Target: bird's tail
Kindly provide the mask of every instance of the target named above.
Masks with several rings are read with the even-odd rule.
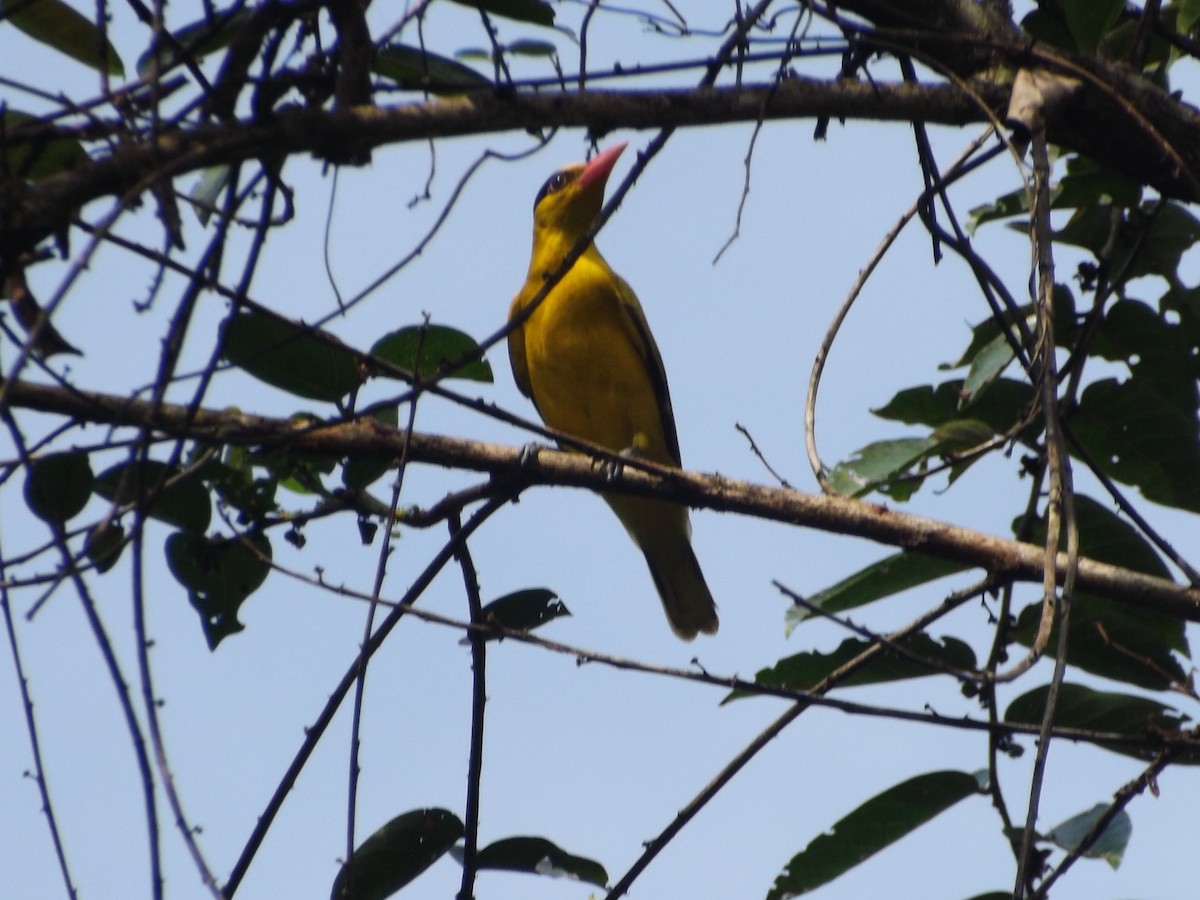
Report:
[[[719,624],[715,604],[690,543],[687,508],[675,504],[641,498],[609,496],[607,500],[643,553],[673,631],[682,639],[691,640],[699,633],[712,634],[717,632]]]

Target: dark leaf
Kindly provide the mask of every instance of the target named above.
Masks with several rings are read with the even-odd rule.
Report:
[[[222,461],[209,461],[203,468],[202,476],[221,500],[229,504],[238,511],[240,522],[257,522],[279,508],[274,498],[279,484],[273,477],[256,477],[254,469],[255,458],[247,448],[229,445],[224,452]]]
[[[834,825],[831,831],[818,836],[800,853],[793,858],[777,878],[767,896],[768,900],[779,900],[806,893],[835,879],[902,837],[908,834],[965,798],[980,792],[980,783],[975,775],[957,771],[939,771],[918,776],[893,787],[867,801]]]
[[[352,351],[333,340],[317,338],[310,329],[254,312],[243,312],[231,319],[225,327],[224,357],[258,379],[295,395],[311,399],[336,402],[360,385],[358,358]]]
[[[397,83],[400,87],[411,90],[428,91],[435,94],[458,93],[468,90],[492,87],[491,81],[474,70],[454,60],[445,58],[419,48],[394,43],[376,51],[371,67],[374,72]]]
[[[383,900],[415,879],[449,850],[464,833],[464,825],[454,813],[438,808],[429,808],[410,811],[397,816],[368,837],[355,851],[351,859],[342,866],[333,884],[331,895],[332,900],[349,900],[352,891],[352,900]]]
[[[1068,663],[1092,673],[1158,691],[1188,683],[1188,677],[1174,653],[1189,654],[1184,623],[1177,618],[1080,592],[1072,603]],[[1162,578],[1170,578],[1170,573],[1153,548],[1135,528],[1111,510],[1082,493],[1075,500],[1081,553],[1096,560]],[[1041,603],[1028,606],[1019,613],[1012,637],[1028,647],[1034,639],[1041,613]],[[1044,544],[1045,528],[1043,519],[1035,524],[1028,540]],[[1051,646],[1057,646],[1056,632],[1051,638]]]
[[[972,418],[984,423],[995,433],[1006,433],[1023,417],[1033,399],[1033,391],[1027,383],[1001,378],[991,383],[987,391],[970,398],[965,395],[963,380],[945,382],[937,386],[921,386],[900,391],[882,408],[873,410],[874,414],[882,418],[912,424],[922,424],[937,428],[969,412]]]
[[[478,344],[468,335],[451,327],[429,324],[420,326],[409,326],[387,334],[371,347],[371,353],[405,370],[426,379],[441,374],[448,364],[479,352]],[[447,376],[488,383],[494,382],[490,365],[485,359],[477,358],[461,364]]]
[[[1146,739],[1155,736],[1169,737],[1179,733],[1187,718],[1171,708],[1145,697],[1099,691],[1075,683],[1063,683],[1060,688],[1053,724],[1058,727],[1127,735],[1129,740],[1097,741],[1097,746],[1145,761],[1154,760],[1159,748],[1155,742],[1146,745]],[[1012,724],[1040,726],[1048,693],[1048,686],[1043,685],[1015,699],[1005,711],[1004,721]],[[1192,751],[1177,756],[1174,761],[1190,764],[1200,763],[1200,752]]]
[[[142,55],[138,60],[137,69],[139,76],[145,78],[151,75],[151,64],[157,58],[160,73],[186,59],[198,60],[231,44],[252,17],[254,10],[248,7],[241,7],[231,12],[218,12],[212,19],[204,18],[174,31],[169,39],[164,38],[159,45]]]
[[[1104,859],[1114,870],[1119,867],[1132,833],[1132,820],[1124,810],[1119,810],[1092,846],[1084,853],[1084,857]],[[1066,850],[1073,851],[1078,848],[1107,809],[1108,804],[1098,804],[1091,809],[1064,821],[1047,833],[1046,838]]]
[[[165,548],[168,566],[173,575],[189,591],[189,600],[200,616],[206,639],[211,650],[215,649],[224,638],[245,628],[236,618],[241,605],[263,582],[270,572],[271,546],[266,536],[260,533],[251,533],[235,539],[220,537],[209,538],[185,532],[176,532],[168,537]]]
[[[96,24],[60,0],[0,0],[0,18],[8,21],[37,41],[58,51],[94,69],[119,77],[124,76],[124,67],[114,48]]]
[[[91,495],[93,486],[93,476],[87,452],[63,452],[32,459],[28,466],[25,487],[25,498],[31,512],[43,521],[60,526],[83,510]]]
[[[364,489],[383,475],[393,467],[393,463],[387,459],[369,458],[351,458],[345,462],[342,472],[342,482],[347,487],[358,490]],[[393,428],[397,427],[399,411],[397,407],[389,407],[372,414],[371,418],[382,424]]]
[[[990,341],[971,360],[968,372],[963,384],[962,392],[964,401],[968,402],[978,396],[980,392],[993,383],[1014,359],[1014,353],[1005,335],[999,333]]]
[[[154,491],[156,495],[154,503],[143,513],[186,531],[202,534],[210,525],[212,509],[208,490],[198,477],[191,477],[165,488],[163,484],[170,478],[179,474],[178,470],[156,460],[148,460],[140,464],[121,464],[107,470],[95,479],[94,491],[105,499],[124,505],[132,502]]]
[[[899,645],[918,659],[890,650],[838,684],[843,687],[889,682],[941,674],[937,664],[959,671],[973,671],[977,665],[974,653],[970,646],[955,638],[947,636],[939,642],[920,632]],[[830,654],[808,651],[782,659],[773,666],[759,671],[754,678],[757,685],[798,690],[810,690],[834,671],[866,651],[873,643],[861,639],[847,638]],[[754,695],[750,692],[733,691],[723,702]],[[918,660],[926,660],[935,665],[926,665]]]
[[[1075,209],[1101,204],[1114,204],[1119,207],[1136,207],[1141,199],[1141,187],[1137,182],[1113,171],[1102,168],[1088,159],[1076,156],[1067,160],[1067,173],[1051,188],[1051,209]],[[972,235],[982,223],[1028,214],[1028,194],[1023,188],[997,198],[993,203],[970,210],[967,228]],[[1070,47],[1070,42],[1066,41],[1058,46]]]
[[[513,837],[497,841],[480,850],[476,860],[478,869],[496,869],[559,877],[566,877],[603,887],[607,884],[608,876],[603,866],[592,860],[571,855],[546,839],[535,837]]]
[[[1137,530],[1108,507],[1085,494],[1077,494],[1075,500],[1081,554],[1108,563],[1165,579],[1172,577],[1169,570],[1153,548]],[[1036,544],[1045,544],[1045,525],[1043,517],[1036,522],[1028,540]],[[1013,521],[1014,531],[1018,526],[1019,520]],[[1178,645],[1175,649],[1183,649],[1185,645]]]
[[[1067,663],[1090,673],[1152,690],[1164,690],[1189,684],[1188,675],[1170,648],[1176,643],[1185,643],[1183,623],[1178,619],[1086,594],[1076,594],[1072,603]],[[1037,631],[1041,613],[1041,603],[1027,605],[1019,614],[1011,636],[1023,646],[1031,646]],[[1058,632],[1056,627],[1052,632],[1049,647],[1057,647]]]
[[[107,572],[116,564],[125,545],[124,541],[125,533],[124,529],[118,522],[104,522],[89,529],[85,543],[84,552],[100,573]]]
[[[466,6],[474,10],[481,9],[488,14],[544,26],[553,26],[555,16],[552,7],[543,0],[453,0],[453,2]]]
[[[1126,381],[1106,379],[1090,384],[1084,391],[1070,423],[1075,435],[1088,450],[1102,470],[1116,480],[1136,486],[1147,500],[1193,512],[1200,512],[1200,443],[1197,416],[1180,411],[1180,403],[1165,396],[1151,384],[1136,378]]]
[[[1109,204],[1098,204],[1077,211],[1063,228],[1055,233],[1056,241],[1085,248],[1099,258],[1108,257],[1111,271],[1125,271],[1128,279],[1149,275],[1159,275],[1171,281],[1177,278],[1177,271],[1182,254],[1200,239],[1200,222],[1185,208],[1176,204],[1167,204],[1155,213],[1150,205],[1126,211],[1114,240],[1112,225],[1113,207]]]
[[[1064,0],[1064,9],[1066,22],[1078,49],[1085,53],[1093,53],[1102,39],[1115,24],[1117,17],[1124,7],[1125,0]]]
[[[524,631],[531,631],[557,618],[570,615],[569,611],[554,592],[544,588],[520,590],[501,597],[485,605],[482,610],[483,621],[509,629]]]
[[[808,597],[810,603],[828,612],[842,612],[972,568],[966,564],[912,552],[902,552],[885,558],[864,568],[839,582]],[[810,615],[803,607],[795,606],[789,612],[788,619],[793,627]]]
[[[557,47],[553,44],[544,41],[525,39],[520,39],[507,44],[505,49],[510,53],[517,55],[530,56],[551,57],[557,55]]]
[[[907,500],[919,487],[922,479],[914,474],[914,469],[940,446],[940,442],[932,437],[919,438],[902,438],[869,444],[855,452],[851,458],[834,466],[829,475],[830,481],[838,492],[845,496],[859,497],[873,491],[880,491],[899,501]]]
[[[1173,321],[1169,308],[1160,313],[1141,301],[1122,299],[1111,306],[1095,331],[1094,353],[1102,358],[1126,363],[1136,382],[1154,393],[1168,406],[1175,406],[1178,412],[1195,418],[1200,402],[1200,386],[1197,382],[1197,359],[1183,323]]]
[[[1059,10],[1043,5],[1026,15],[1021,21],[1021,27],[1029,35],[1053,47],[1063,50],[1075,51],[1076,44]]]
[[[37,117],[7,108],[3,112],[4,131],[8,139],[0,148],[0,166],[17,178],[35,182],[64,171],[68,171],[88,161],[88,154],[77,140],[65,138],[58,138],[37,142],[21,139],[21,126],[36,124]]]
[[[1197,22],[1200,21],[1200,0],[1181,0],[1179,7],[1179,11],[1178,26],[1181,33],[1187,33],[1193,31]]]

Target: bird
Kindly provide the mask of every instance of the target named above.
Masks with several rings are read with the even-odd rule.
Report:
[[[663,362],[634,289],[613,271],[591,242],[530,315],[508,332],[508,350],[515,381],[550,428],[627,456],[648,460],[666,467],[682,468],[678,439]],[[644,556],[671,628],[680,638],[691,641],[698,633],[715,634],[719,626],[716,606],[690,542],[688,508],[669,501],[605,493],[604,497]],[[545,288],[553,273],[592,227],[602,207],[606,183],[626,144],[622,142],[605,149],[588,162],[569,165],[555,172],[538,192],[534,205],[532,253],[528,273],[508,312],[511,324]]]

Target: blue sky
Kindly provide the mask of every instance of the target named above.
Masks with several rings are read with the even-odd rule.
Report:
[[[812,359],[830,317],[884,233],[922,188],[911,132],[905,125],[833,123],[823,143],[807,121],[770,124],[757,138],[740,238],[712,265],[735,223],[751,126],[681,130],[644,174],[597,241],[603,254],[639,293],[667,366],[684,461],[689,468],[770,483],[736,426],[747,428],[773,466],[801,490],[817,490],[803,450],[803,394]],[[615,881],[683,805],[785,705],[759,698],[720,707],[721,689],[624,672],[509,642],[490,647],[481,841],[534,833],[603,863]],[[553,588],[574,613],[545,629],[552,639],[655,664],[747,677],[785,654],[835,647],[847,634],[824,622],[784,635],[785,601],[771,580],[810,594],[891,551],[865,542],[709,512],[693,513],[694,544],[723,616],[719,636],[683,645],[669,632],[640,556],[602,502],[583,491],[538,488],[498,515],[471,545],[485,600],[533,585]],[[366,607],[277,573],[242,609],[246,630],[209,653],[183,591],[165,570],[161,528],[147,541],[151,656],[172,773],[211,866],[224,878],[300,740],[360,642]],[[740,774],[635,883],[633,897],[761,897],[790,856],[869,796],[919,772],[986,766],[982,737],[813,709],[804,715]],[[139,779],[108,680],[74,597],[63,591],[17,630],[39,721],[45,761],[75,880],[85,898],[144,896],[148,886]],[[952,257],[933,267],[928,237],[910,227],[870,281],[830,357],[817,415],[821,455],[831,464],[872,440],[905,433],[869,415],[898,388],[943,380],[935,364],[956,360],[986,309],[964,265]],[[359,348],[424,315],[482,338],[500,326],[527,267],[532,198],[549,172],[586,154],[583,133],[565,130],[530,160],[484,165],[428,250],[329,330]],[[363,723],[358,838],[411,807],[444,806],[461,814],[470,708],[470,659],[457,631],[408,619],[371,663]],[[438,142],[431,200],[408,207],[429,176],[430,149],[422,143],[379,149],[370,168],[340,172],[328,240],[332,272],[342,295],[352,295],[394,264],[423,236],[464,170],[486,147],[513,153],[533,146],[526,134]],[[986,797],[973,798],[815,895],[825,900],[871,896],[956,899],[1012,886],[1012,862]],[[62,363],[76,383],[121,393],[143,384],[181,284],[172,281],[148,313],[137,312],[154,272],[113,249],[101,251],[55,321],[88,355]],[[293,791],[238,897],[326,897],[344,847],[349,716],[344,709]],[[1121,869],[1081,861],[1055,898],[1161,897],[1200,879],[1200,861],[1179,851],[1200,803],[1200,780],[1178,767],[1161,778],[1161,796],[1133,803],[1134,837]],[[296,220],[272,236],[251,294],[286,314],[311,321],[337,307],[323,261],[332,179],[315,160],[293,159],[284,175],[296,190]],[[34,785],[12,665],[0,666],[0,894],[44,897],[59,887]],[[1025,501],[1015,459],[979,464],[947,492],[921,491],[911,510],[1002,535]],[[1045,829],[1107,798],[1142,767],[1096,749],[1053,744],[1040,820]],[[303,551],[275,540],[276,562],[299,573],[369,591],[377,556],[347,518],[308,527]],[[845,692],[846,697],[907,709],[976,714],[953,683],[927,679]],[[71,91],[95,78],[0,25],[0,75],[16,79],[38,70]],[[519,446],[529,435],[434,399],[418,406],[417,429]],[[128,677],[134,678],[128,562],[91,583]],[[598,66],[680,52],[679,45],[597,17],[591,59]],[[297,401],[231,371],[217,378],[207,404],[287,416]],[[390,557],[384,597],[398,598],[446,535],[405,530]],[[481,874],[477,898],[587,898],[589,887],[515,875]],[[861,619],[876,631],[902,626],[966,580],[951,580],[865,609]],[[1029,251],[1021,236],[991,225],[978,243],[1018,296],[1028,279]],[[8,555],[46,539],[13,486],[0,493],[0,526]],[[1002,158],[955,190],[959,214],[1019,184],[1013,162]],[[459,389],[533,418],[499,347],[488,353],[497,381]],[[204,895],[168,816],[162,831],[169,897]],[[429,466],[408,471],[402,503],[426,505],[470,480]],[[425,37],[438,50],[482,42],[472,18],[437,8]],[[203,362],[227,306],[206,295],[185,352],[193,367]],[[421,607],[465,619],[461,574],[451,567],[433,585]],[[461,869],[446,857],[400,896],[453,897]],[[987,610],[970,603],[932,631],[967,635],[986,648]],[[1022,809],[1033,752],[1001,768],[1010,805]],[[940,161],[947,165],[978,130],[933,129]],[[114,7],[114,34],[129,66],[139,50],[128,10]],[[1181,516],[1151,510],[1186,555],[1197,548]],[[601,141],[630,140],[613,185],[652,135],[620,130]],[[156,222],[145,208],[118,230],[150,239]],[[189,253],[201,248],[207,232],[185,211]],[[53,292],[57,272],[43,265],[33,285],[43,296]],[[1010,692],[1013,697],[1049,678],[1045,665]],[[37,110],[36,101],[0,87],[12,106]],[[93,427],[69,438],[90,445],[106,435]],[[182,6],[168,10],[177,25],[193,18]],[[805,74],[823,74],[828,64],[802,64]],[[567,56],[571,43],[548,32]]]

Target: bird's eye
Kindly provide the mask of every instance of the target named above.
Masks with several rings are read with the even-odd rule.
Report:
[[[567,172],[560,171],[554,174],[543,186],[536,197],[534,206],[536,208],[543,198],[562,189],[570,183],[572,179],[571,175]]]

